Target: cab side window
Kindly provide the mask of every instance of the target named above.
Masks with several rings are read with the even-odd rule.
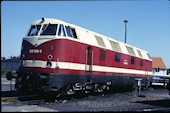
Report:
[[[77,38],[77,37],[75,29],[68,27],[70,26],[65,26],[67,33],[68,36],[70,37]]]
[[[70,37],[72,37],[72,34],[70,28],[71,27],[65,26],[66,27],[67,35]]]
[[[73,37],[73,38],[77,38],[77,36],[75,31],[76,30],[71,28],[72,33]]]

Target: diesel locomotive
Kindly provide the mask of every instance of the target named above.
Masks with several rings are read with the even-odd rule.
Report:
[[[20,65],[16,76],[16,81],[15,86],[17,90],[37,91],[46,92],[51,92],[56,94],[61,93],[69,95],[78,92],[82,92],[86,93],[93,92],[102,92],[105,90],[110,90],[115,89],[119,90],[122,88],[131,88],[136,84],[135,79],[141,79],[142,85],[148,87],[152,79],[152,61],[148,52],[139,48],[130,45],[111,38],[80,27],[73,24],[56,19],[48,18],[43,18],[32,23],[28,32],[24,38],[22,43],[20,61]],[[8,74],[9,79],[11,74]]]

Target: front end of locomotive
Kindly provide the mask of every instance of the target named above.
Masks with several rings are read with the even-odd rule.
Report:
[[[58,83],[54,83],[53,79],[58,79],[54,75],[59,69],[58,63],[59,59],[59,52],[57,52],[60,45],[57,39],[56,33],[59,32],[58,29],[60,25],[61,24],[57,23],[57,20],[49,21],[48,19],[42,18],[43,19],[34,22],[31,26],[27,34],[23,39],[21,51],[20,63],[16,78],[15,88],[18,90],[30,91],[37,92],[58,92],[61,87],[63,87]],[[11,79],[13,75],[9,73],[7,75],[7,79]]]

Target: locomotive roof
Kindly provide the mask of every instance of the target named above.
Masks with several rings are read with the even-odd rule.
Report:
[[[148,54],[148,52],[144,50],[138,48],[122,42],[109,37],[103,35],[92,31],[86,29],[70,23],[60,20],[52,18],[43,18],[41,19],[40,19],[32,23],[32,25],[42,24],[41,21],[42,23],[42,19],[44,19],[43,24],[61,24],[72,27],[80,31],[80,30],[83,31],[88,32],[88,33],[93,35],[96,36],[103,38],[101,39],[106,39],[106,40],[118,42],[121,46],[120,47],[125,49],[126,46],[130,47],[134,49],[139,50],[142,52],[144,52]],[[151,59],[146,57],[142,57],[142,58],[150,60],[153,60]],[[90,43],[91,45],[95,45],[96,44]],[[127,54],[129,52],[124,53]],[[122,46],[123,44],[124,46],[124,47]],[[107,49],[109,48],[104,48]],[[123,53],[125,52],[121,52]],[[138,55],[137,57],[139,57]]]

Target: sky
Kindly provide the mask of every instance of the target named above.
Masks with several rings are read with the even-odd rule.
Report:
[[[20,55],[21,46],[23,37],[26,35],[30,26],[33,22],[42,18],[54,18],[68,22],[84,28],[115,39],[119,41],[124,42],[125,38],[125,25],[124,20],[128,20],[127,27],[127,38],[126,43],[149,52],[151,57],[162,57],[163,60],[167,68],[170,68],[170,0],[117,0],[99,1],[95,0],[93,1],[2,1],[1,4],[1,57],[18,56]]]

